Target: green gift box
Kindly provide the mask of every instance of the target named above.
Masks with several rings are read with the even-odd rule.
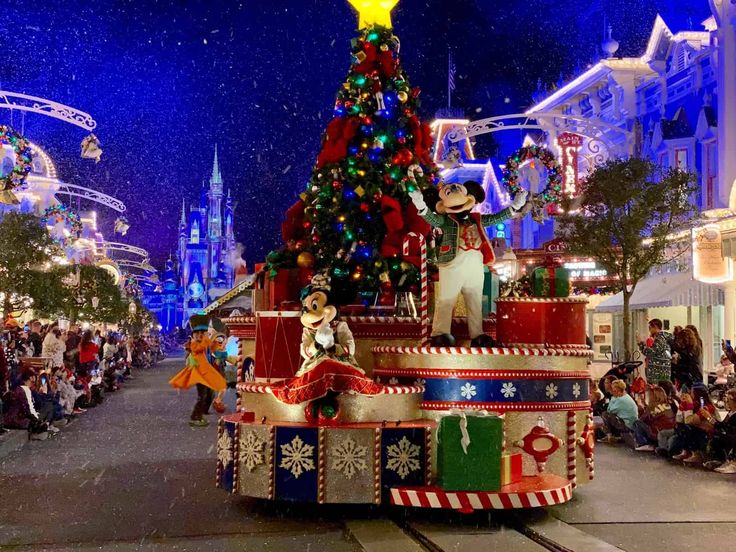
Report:
[[[466,416],[450,415],[441,419],[437,436],[438,443],[437,458],[438,484],[442,489],[450,491],[498,491],[501,486],[501,460],[503,433],[503,420],[497,416],[483,416],[470,414]],[[463,441],[463,423],[467,424],[465,428],[470,441]]]
[[[531,280],[532,288],[532,292],[535,297],[568,297],[570,292],[569,273],[567,269],[559,267],[538,267],[533,270]]]
[[[484,319],[492,313],[496,313],[496,306],[495,301],[499,295],[499,279],[497,274],[491,270],[488,266],[484,266],[484,279],[482,305],[482,312]]]

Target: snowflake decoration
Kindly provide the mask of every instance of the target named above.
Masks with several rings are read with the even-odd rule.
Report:
[[[398,379],[395,377],[391,377],[389,380],[389,384],[392,385],[397,385],[398,383]]]
[[[232,439],[227,430],[223,430],[218,439],[217,445],[218,453],[218,459],[224,467],[228,466],[233,461],[232,444]]]
[[[419,378],[415,380],[414,385],[420,386],[424,386],[426,384],[426,380],[422,378]]]
[[[419,455],[420,451],[420,446],[411,443],[405,435],[397,444],[389,445],[387,449],[388,460],[385,468],[396,472],[402,480],[404,479],[412,472],[420,469]]]
[[[502,384],[501,391],[505,398],[513,398],[515,395],[517,390],[515,386],[511,382],[507,382]]]
[[[577,399],[580,396],[581,392],[581,388],[580,384],[576,382],[576,384],[575,382],[572,387],[572,391],[573,397]]]
[[[279,466],[291,472],[294,477],[298,479],[301,474],[316,469],[313,458],[314,452],[314,445],[309,445],[304,443],[301,438],[297,435],[290,443],[281,445],[281,452],[283,456]]]
[[[476,386],[466,382],[461,388],[461,396],[469,400],[477,394]]]
[[[332,469],[340,471],[344,474],[347,479],[352,479],[356,473],[364,471],[367,467],[366,457],[367,455],[367,446],[358,445],[353,439],[348,437],[336,446],[331,449]]]
[[[546,395],[549,399],[553,399],[557,397],[558,393],[558,386],[552,383],[549,383],[546,387]]]
[[[251,473],[258,465],[264,464],[264,453],[265,441],[259,439],[253,431],[249,431],[240,441],[240,450],[239,459]]]

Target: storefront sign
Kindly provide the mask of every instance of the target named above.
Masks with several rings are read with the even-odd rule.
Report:
[[[583,144],[583,138],[579,135],[571,133],[563,133],[558,136],[557,141],[561,154],[561,158],[560,162],[563,176],[563,193],[569,197],[575,197],[578,187],[578,154],[580,149]]]
[[[543,244],[544,252],[547,254],[557,254],[566,252],[567,248],[566,244],[560,239],[556,238]]]
[[[569,270],[570,278],[572,280],[589,280],[605,278],[608,276],[607,270],[599,267],[594,261],[584,261],[580,262],[567,262],[562,266]]]
[[[731,258],[722,256],[722,237],[720,229],[717,225],[710,225],[705,227],[697,228],[692,231],[693,265],[693,279],[706,283],[719,283],[731,280],[733,263]]]

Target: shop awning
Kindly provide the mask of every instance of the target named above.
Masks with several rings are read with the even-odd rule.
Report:
[[[637,310],[659,307],[686,306],[706,306],[723,305],[724,301],[723,289],[719,286],[714,284],[706,284],[692,279],[691,273],[667,273],[648,277],[639,282],[631,298],[630,305],[631,310]],[[623,310],[623,295],[621,292],[600,303],[595,310],[601,312],[614,312]]]

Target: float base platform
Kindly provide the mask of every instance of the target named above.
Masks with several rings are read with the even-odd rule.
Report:
[[[520,482],[504,486],[498,491],[446,491],[438,487],[430,486],[418,487],[406,486],[392,487],[390,495],[391,504],[406,507],[453,509],[465,514],[478,510],[496,510],[545,507],[563,503],[572,499],[572,484],[567,479],[551,474],[543,474],[536,476],[525,476]]]

